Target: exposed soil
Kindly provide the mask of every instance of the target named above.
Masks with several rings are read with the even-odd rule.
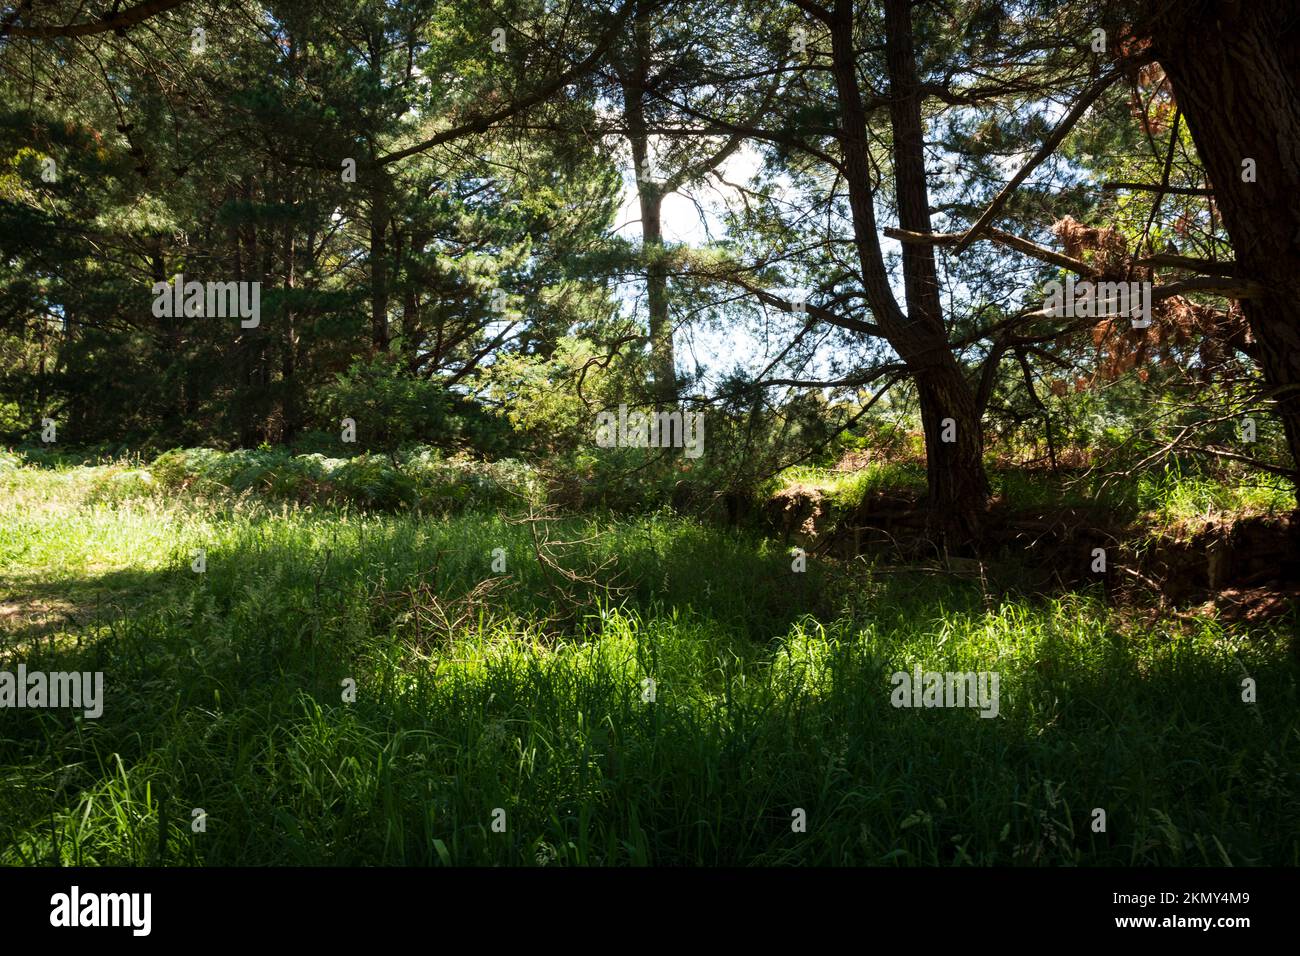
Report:
[[[1119,523],[1105,508],[1011,509],[996,502],[989,512],[980,558],[946,556],[927,529],[927,515],[916,493],[881,491],[868,495],[853,511],[840,511],[816,487],[795,484],[773,495],[763,506],[764,524],[787,544],[817,554],[848,560],[863,554],[902,564],[936,564],[958,573],[1009,565],[1022,585],[1034,590],[1052,590],[1100,582],[1116,601],[1147,598],[1185,607],[1198,606],[1225,619],[1256,620],[1288,612],[1300,600],[1300,524],[1295,515],[1221,519],[1159,530]],[[1098,549],[1105,551],[1105,571],[1098,571]]]

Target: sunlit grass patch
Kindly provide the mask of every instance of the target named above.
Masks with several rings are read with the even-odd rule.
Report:
[[[107,687],[104,717],[91,721],[64,711],[6,710],[0,736],[0,862],[91,864],[1150,864],[1295,863],[1300,849],[1296,662],[1287,649],[1288,621],[1232,629],[1211,620],[1119,613],[1093,594],[991,599],[974,584],[922,575],[861,576],[816,559],[798,575],[783,550],[760,538],[661,513],[637,518],[590,515],[552,523],[559,561],[590,584],[560,587],[537,560],[530,526],[491,512],[442,517],[310,508],[259,499],[126,498],[113,504],[40,491],[89,487],[61,471],[43,470],[21,506],[0,515],[5,605],[100,596],[116,613],[86,620],[75,611],[59,624],[60,641],[29,640],[20,649],[27,668],[103,671]],[[997,672],[1001,696],[994,720],[970,708],[899,709],[891,704],[891,674],[917,667],[933,672]],[[1257,704],[1242,701],[1243,675],[1257,683]],[[1108,812],[1105,833],[1089,826],[1096,807]],[[203,574],[190,566],[196,548],[207,552]],[[806,815],[806,832],[791,829],[796,809]],[[492,570],[495,548],[506,554],[505,571]]]

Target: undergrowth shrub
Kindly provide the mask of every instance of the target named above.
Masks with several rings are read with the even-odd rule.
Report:
[[[390,456],[365,454],[352,458],[331,458],[319,453],[295,455],[283,450],[242,450],[227,452],[206,448],[176,449],[159,456],[148,469],[159,488],[207,495],[255,493],[272,499],[311,504],[350,505],[365,509],[394,510],[408,508],[441,513],[518,504],[540,490],[532,467],[514,460],[484,462],[462,457],[443,458],[436,450],[418,447]]]

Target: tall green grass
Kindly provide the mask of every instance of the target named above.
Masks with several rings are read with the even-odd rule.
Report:
[[[1099,471],[1084,473],[1065,471],[1058,475],[990,464],[988,472],[994,494],[1012,509],[1061,508],[1091,508],[1119,520],[1165,526],[1232,515],[1262,514],[1281,515],[1296,509],[1295,491],[1287,480],[1269,476],[1225,473],[1202,467],[1200,463],[1172,459],[1161,466],[1123,480]],[[817,490],[844,512],[857,508],[868,494],[879,491],[905,491],[923,495],[926,489],[924,465],[877,460],[858,470],[842,471],[816,466],[795,466],[782,471],[763,486],[765,496],[795,485]]]
[[[586,543],[548,549],[576,583],[536,560],[532,528],[489,513],[443,518],[267,504],[258,497],[206,502],[152,495],[104,498],[101,471],[12,468],[0,473],[0,669],[103,670],[107,703],[99,721],[65,711],[0,710],[0,862],[11,864],[624,864],[1294,864],[1300,861],[1300,738],[1292,619],[1246,631],[1195,619],[1120,616],[1091,594],[996,601],[969,584],[813,563],[796,575],[787,555],[760,539],[667,516],[568,519],[537,533]],[[919,663],[927,670],[998,671],[1001,716],[983,720],[974,709],[894,709],[889,675]],[[1242,703],[1243,673],[1258,682],[1258,703]],[[492,549],[505,549],[506,573],[494,576]],[[193,552],[206,551],[206,573],[190,570]],[[1106,810],[1106,831],[1092,829],[1094,807]],[[791,829],[795,809],[806,811],[806,833]],[[206,811],[204,832],[194,832],[194,809]]]

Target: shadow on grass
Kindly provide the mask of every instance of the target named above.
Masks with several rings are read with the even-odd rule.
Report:
[[[70,634],[77,636],[98,632],[110,622],[146,604],[166,587],[169,576],[154,572],[131,569],[121,569],[98,574],[45,577],[35,580],[0,579],[0,656],[21,650],[24,645],[43,639]]]
[[[596,585],[567,588],[578,604],[561,607],[524,529],[495,518],[346,520],[327,515],[233,525],[210,544],[204,575],[182,563],[151,573],[123,572],[46,582],[31,597],[50,601],[56,593],[115,595],[126,613],[62,627],[65,640],[42,640],[22,653],[29,670],[99,670],[105,674],[105,715],[90,721],[65,711],[7,710],[0,742],[0,862],[223,864],[860,864],[1295,863],[1300,831],[1294,662],[1268,643],[1228,645],[1218,633],[1121,635],[1108,626],[1104,609],[1084,597],[986,606],[977,588],[895,576],[864,593],[816,565],[796,575],[787,556],[753,539],[657,518],[622,524],[591,543],[559,549],[558,561],[581,577],[613,558],[625,591],[618,602]],[[973,709],[895,709],[888,675],[917,664],[928,670],[999,672],[1000,717],[982,720]],[[491,571],[494,548],[505,552],[507,583],[480,602],[466,602]],[[1242,671],[1254,679],[1267,706],[1241,702]],[[433,634],[413,640],[414,616],[427,611]]]

